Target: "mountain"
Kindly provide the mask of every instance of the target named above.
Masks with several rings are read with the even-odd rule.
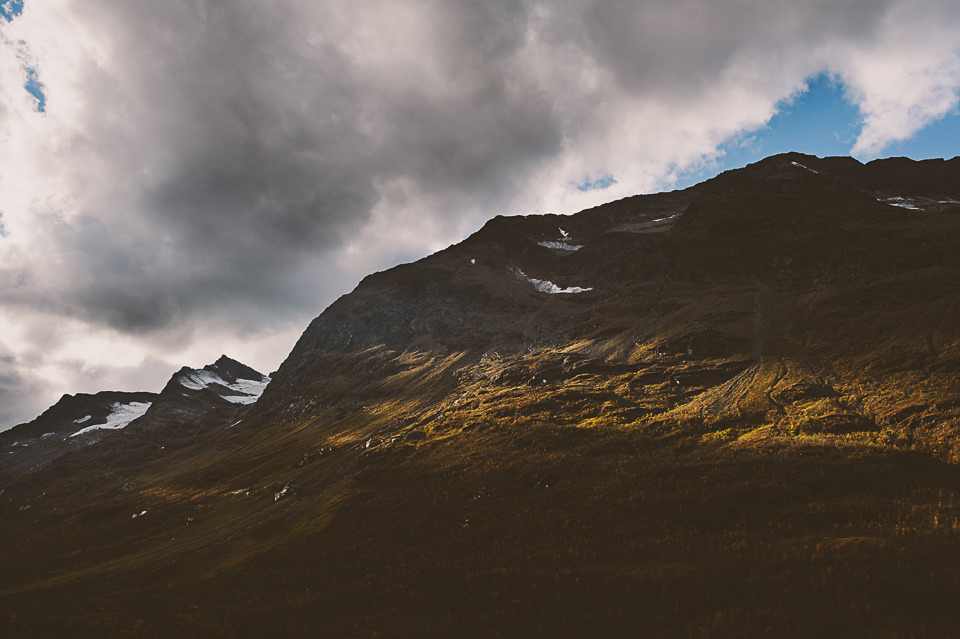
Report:
[[[194,443],[198,437],[209,436],[207,427],[242,414],[261,394],[269,379],[257,371],[223,355],[215,363],[200,369],[182,368],[174,374],[160,393],[103,391],[95,394],[64,395],[57,403],[34,420],[0,433],[0,478],[14,476],[30,469],[42,468],[63,455],[106,440],[108,445],[97,447],[96,454],[104,458],[124,457],[132,446],[151,449],[155,453],[168,445]],[[141,449],[135,456],[151,453]]]
[[[156,393],[117,392],[106,391],[92,394],[65,395],[54,405],[31,422],[19,425],[10,430],[0,433],[0,446],[28,446],[52,436],[64,437],[72,437],[102,429],[110,429],[117,428],[119,423],[128,424],[136,413],[141,414],[157,397]]]
[[[960,161],[857,160],[785,154],[727,173],[685,190],[627,198],[573,215],[495,217],[465,241],[421,260],[371,275],[316,317],[253,404],[266,378],[222,360],[204,369],[179,371],[142,417],[97,445],[79,448],[42,467],[0,473],[0,539],[9,553],[0,583],[0,618],[14,636],[341,637],[548,637],[958,636],[960,621],[954,602],[960,580],[960,384]]]
[[[192,437],[205,430],[204,425],[211,422],[221,422],[243,413],[244,407],[255,402],[264,390],[270,378],[241,363],[222,355],[215,363],[199,369],[184,367],[173,375],[150,408],[133,426],[135,431],[144,432],[163,430],[167,438],[177,431],[181,436]]]
[[[766,419],[807,429],[843,430],[845,422],[872,422],[897,409],[891,382],[917,372],[911,358],[924,358],[924,384],[951,388],[958,323],[954,323],[960,160],[920,162],[889,160],[863,165],[851,159],[785,155],[722,176],[682,192],[630,198],[572,216],[497,217],[466,241],[421,261],[370,276],[313,322],[281,367],[257,410],[265,419],[296,423],[345,406],[400,396],[415,373],[438,375],[438,366],[447,372],[420,404],[403,412],[403,419],[433,422],[439,403],[468,377],[538,384],[565,397],[565,382],[588,371],[596,384],[609,372],[645,377],[650,384],[668,384],[653,396],[635,380],[623,401],[631,407],[630,419],[672,412],[713,420],[749,412],[754,422]],[[833,402],[852,379],[878,386],[869,398],[884,407]],[[464,412],[463,401],[438,412]]]
[[[58,402],[31,422],[19,425],[0,434],[0,458],[5,469],[13,467],[23,470],[39,464],[48,462],[69,450],[100,441],[107,431],[123,428],[144,413],[156,399],[156,393],[140,392],[120,392],[104,391],[94,394],[64,395]]]

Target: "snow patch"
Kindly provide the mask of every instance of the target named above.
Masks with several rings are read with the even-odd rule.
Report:
[[[223,384],[241,395],[224,395],[223,398],[230,402],[245,405],[255,403],[260,397],[270,380],[271,379],[265,376],[260,380],[237,379],[233,384]]]
[[[202,390],[213,385],[225,387],[237,394],[229,394],[221,395],[222,398],[232,403],[248,405],[256,402],[271,379],[265,375],[261,380],[254,380],[238,378],[233,383],[229,383],[217,374],[211,371],[201,369],[181,375],[177,380],[180,385],[192,390]]]
[[[554,241],[542,241],[538,242],[538,245],[548,248],[567,251],[577,251],[584,247],[582,245],[572,244],[569,242],[570,234],[562,228],[557,228],[561,235],[561,239]]]
[[[922,210],[916,203],[914,199],[900,196],[893,196],[895,197],[883,198],[878,198],[878,200],[892,206],[913,210]]]
[[[677,213],[667,217],[657,218],[652,220],[653,223],[658,223],[671,221],[679,217],[681,213]]]
[[[960,204],[960,201],[953,199],[935,199],[931,197],[923,196],[908,197],[902,196],[898,196],[882,197],[878,194],[876,198],[878,202],[884,203],[888,205],[911,210],[918,210],[922,211],[934,207],[947,205],[947,206]]]
[[[518,270],[519,275],[532,284],[538,291],[549,294],[572,294],[586,292],[593,290],[592,286],[588,288],[578,287],[570,287],[562,288],[550,281],[533,278],[528,276],[523,271]]]
[[[192,390],[202,390],[215,383],[226,385],[224,380],[220,376],[213,372],[201,369],[180,376],[178,382],[183,386]]]
[[[90,426],[73,433],[70,437],[75,437],[82,434],[96,430],[103,429],[121,429],[125,427],[130,423],[144,414],[151,405],[151,403],[143,402],[134,402],[127,404],[116,402],[111,404],[111,414],[107,416],[107,423]]]
[[[814,174],[820,174],[815,170],[811,169],[808,167],[800,163],[793,161],[791,161],[791,165],[805,170],[810,172]]]
[[[542,241],[537,244],[547,248],[569,251],[576,251],[581,249],[583,245],[578,245],[570,244],[565,241]]]
[[[75,422],[72,423],[78,424],[82,424],[92,419],[92,415],[87,415],[85,416],[73,421]]]

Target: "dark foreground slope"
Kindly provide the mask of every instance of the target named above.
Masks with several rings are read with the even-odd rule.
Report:
[[[960,635],[960,475],[957,464],[960,417],[960,162],[857,161],[780,155],[681,192],[630,198],[569,217],[496,218],[465,242],[418,262],[371,276],[314,320],[257,403],[236,423],[204,426],[202,446],[186,444],[145,460],[112,460],[108,469],[79,452],[12,481],[0,498],[0,539],[8,552],[0,583],[0,617],[15,636],[142,637],[381,636],[932,637]],[[76,473],[52,472],[69,463]]]

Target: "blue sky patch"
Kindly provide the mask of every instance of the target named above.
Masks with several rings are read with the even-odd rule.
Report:
[[[897,156],[906,156],[915,159],[941,158],[950,159],[960,154],[960,113],[955,112],[946,117],[929,124],[907,140],[890,144],[884,150],[884,157]]]
[[[738,135],[720,146],[721,153],[716,162],[681,174],[676,188],[684,188],[708,179],[719,172],[741,167],[774,154],[794,151],[819,156],[848,156],[862,127],[862,119],[858,108],[846,98],[844,85],[829,74],[820,74],[809,79],[805,90],[790,100],[780,101],[776,113],[764,127]]]
[[[608,174],[595,180],[586,179],[582,182],[575,185],[578,190],[584,192],[588,191],[601,190],[608,188],[618,181],[611,175]]]
[[[839,79],[829,74],[821,74],[808,79],[806,90],[777,106],[777,112],[767,125],[756,130],[741,134],[721,145],[721,154],[715,162],[681,174],[674,188],[685,188],[709,178],[722,171],[738,168],[772,155],[793,151],[819,156],[848,156],[862,129],[862,117],[857,106],[848,99],[845,87]],[[941,157],[949,159],[957,155],[960,148],[960,114],[955,113],[929,125],[907,140],[887,145],[879,157],[906,156],[916,160]]]
[[[37,110],[41,112],[45,112],[46,99],[43,90],[43,86],[38,77],[34,69],[27,69],[27,80],[24,87],[28,92],[36,98],[37,102]]]
[[[27,77],[24,87],[37,101],[37,110],[41,112],[45,112],[46,98],[43,90],[43,86],[38,77],[35,69],[27,68]],[[22,13],[23,7],[23,0],[7,0],[5,1],[0,1],[0,17],[9,22]]]
[[[0,16],[10,22],[15,17],[22,13],[23,5],[23,0],[8,0],[4,2],[0,2]]]

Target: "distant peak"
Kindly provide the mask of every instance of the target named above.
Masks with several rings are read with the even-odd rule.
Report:
[[[174,376],[173,382],[179,387],[194,391],[213,392],[230,403],[241,404],[253,403],[263,391],[270,378],[243,364],[223,355],[215,363],[199,369],[184,368]]]
[[[244,364],[225,355],[221,355],[214,364],[205,366],[204,370],[215,372],[228,378],[235,378],[255,380],[261,380],[265,375]]]

